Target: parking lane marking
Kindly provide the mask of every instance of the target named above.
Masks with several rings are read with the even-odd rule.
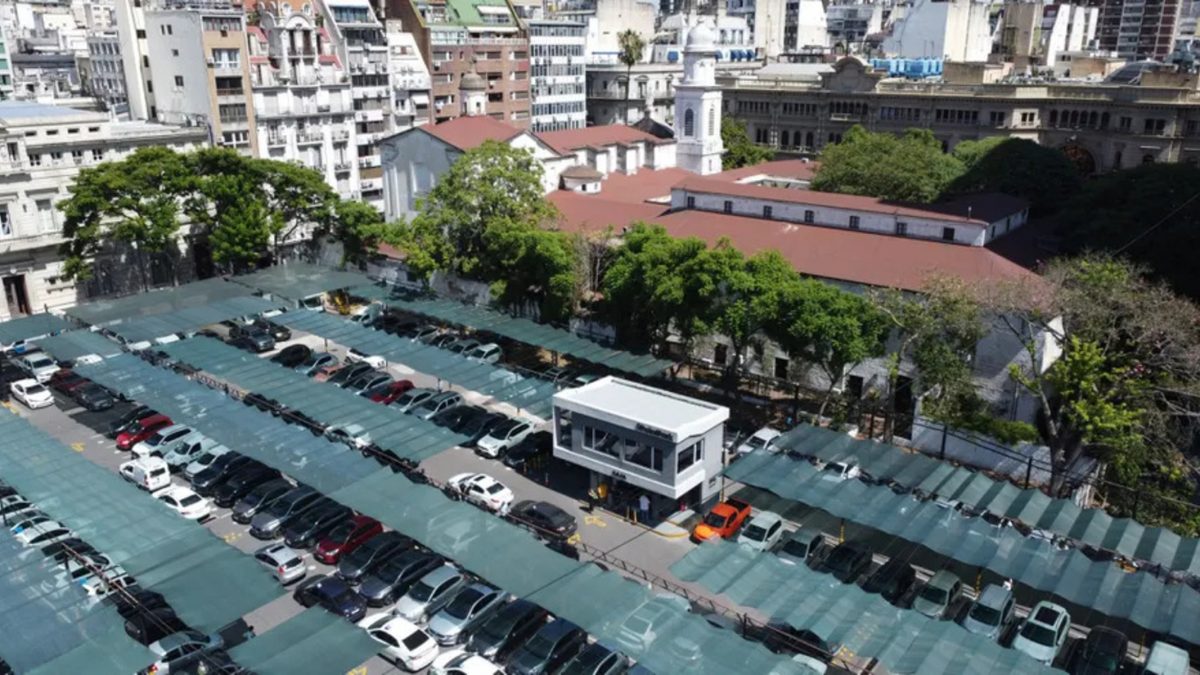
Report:
[[[70,446],[74,451],[82,453],[84,450],[84,444],[81,442],[75,442],[70,444]]]
[[[226,534],[221,537],[227,544],[231,544],[240,539],[243,535],[243,533],[239,531],[235,531]]]
[[[607,523],[603,519],[598,516],[592,515],[586,515],[584,518],[584,524],[596,526],[602,528],[607,527]]]

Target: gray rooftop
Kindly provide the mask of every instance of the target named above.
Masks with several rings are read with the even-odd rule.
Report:
[[[729,411],[725,407],[614,377],[608,376],[583,386],[558,392],[554,397],[555,405],[564,404],[571,409],[582,408],[592,412],[671,433],[676,441],[705,432],[728,419]]]
[[[41,123],[48,122],[58,119],[84,119],[101,121],[108,119],[106,115],[97,112],[27,101],[0,101],[0,124],[8,125],[26,123]]]

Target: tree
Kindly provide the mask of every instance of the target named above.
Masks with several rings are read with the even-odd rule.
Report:
[[[836,388],[848,370],[867,359],[883,355],[889,327],[886,317],[866,298],[820,281],[797,277],[776,290],[777,307],[766,328],[767,334],[793,358],[817,366],[828,383],[817,412],[818,418],[824,415]]]
[[[965,170],[948,186],[948,191],[955,193],[986,192],[999,192],[1029,199],[1033,211],[1045,213],[1057,210],[1066,199],[1078,192],[1081,187],[1081,179],[1075,166],[1062,151],[1028,140],[1002,136],[995,136],[975,141],[962,141],[954,149],[953,154],[962,164]]]
[[[289,241],[301,227],[315,226],[314,241],[329,228],[329,222],[337,208],[342,207],[342,202],[320,173],[313,169],[288,162],[261,160],[254,160],[261,178],[266,206],[273,216],[272,229],[273,245],[277,250],[282,243]],[[333,235],[337,238],[337,227]],[[341,232],[348,232],[343,228]]]
[[[721,123],[721,136],[725,151],[722,157],[722,169],[729,170],[773,160],[775,153],[771,148],[763,147],[752,142],[749,137],[746,124],[739,120],[723,115]]]
[[[342,264],[350,263],[361,267],[376,251],[381,243],[395,244],[399,241],[397,226],[386,223],[381,213],[375,208],[363,202],[350,200],[337,200],[334,205],[332,216],[329,220],[330,226],[330,235],[343,244]]]
[[[927,129],[910,129],[902,136],[869,132],[857,125],[846,132],[841,143],[827,145],[820,156],[820,165],[812,182],[813,190],[872,196],[889,200],[926,203],[936,200],[964,169],[959,160],[942,152],[940,141]]]
[[[894,289],[881,290],[872,294],[872,301],[888,322],[891,332],[888,357],[888,418],[885,436],[889,438],[894,431],[901,372],[906,363],[911,366],[913,399],[922,399],[924,412],[944,421],[955,419],[974,397],[971,362],[977,344],[986,334],[981,305],[971,290],[956,278],[937,277],[930,280],[919,293],[908,293]]]
[[[272,218],[262,200],[250,197],[241,197],[219,211],[214,228],[209,236],[214,261],[236,274],[251,269],[261,261],[266,254],[273,233]]]
[[[630,94],[632,67],[643,60],[643,54],[646,44],[641,35],[632,29],[627,29],[618,34],[618,43],[619,47],[618,60],[625,65],[627,70],[625,80],[625,93],[624,100],[628,101]],[[629,120],[621,120],[625,123]]]
[[[1079,254],[1089,251],[1109,251],[1146,265],[1145,272],[1168,283],[1176,290],[1194,299],[1200,297],[1200,278],[1194,272],[1193,251],[1200,246],[1200,202],[1195,191],[1200,182],[1200,169],[1186,164],[1153,164],[1111,173],[1089,181],[1082,191],[1065,205],[1058,215],[1058,232],[1061,236],[1065,252]]]
[[[181,223],[181,200],[191,188],[191,178],[182,157],[171,149],[155,146],[138,149],[123,160],[104,163],[81,170],[70,189],[70,196],[58,204],[64,215],[64,243],[60,249],[66,258],[62,275],[69,279],[87,279],[91,277],[94,258],[114,243],[128,245],[136,251],[143,287],[148,288],[144,257],[146,253],[172,252]]]
[[[491,281],[491,293],[503,305],[518,309],[526,302],[535,301],[539,302],[539,317],[549,321],[563,321],[569,318],[576,306],[578,286],[576,282],[576,245],[569,234],[522,225],[504,224],[491,227],[485,232],[484,239],[489,261],[484,276]]]
[[[1197,383],[1200,379],[1200,310],[1165,287],[1147,280],[1142,269],[1125,261],[1098,254],[1052,261],[1037,284],[1000,284],[985,298],[999,325],[1019,339],[1028,354],[1024,364],[1011,369],[1012,378],[1033,395],[1040,405],[1040,431],[1052,454],[1052,489],[1057,495],[1065,487],[1071,467],[1087,451],[1108,462],[1108,475],[1135,491],[1124,495],[1126,508],[1148,474],[1160,473],[1182,464],[1177,448],[1189,446],[1194,432],[1192,421],[1200,410]],[[1047,363],[1057,350],[1058,359]]]

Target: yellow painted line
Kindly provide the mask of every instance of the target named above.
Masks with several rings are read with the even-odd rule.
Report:
[[[347,671],[346,675],[367,675],[368,669],[364,666],[360,666]]]
[[[567,539],[567,543],[571,545],[577,545],[581,540],[581,535],[577,532]]]
[[[586,515],[584,518],[584,523],[589,525],[593,525],[602,528],[607,526],[606,522],[601,518],[597,516],[593,515]]]
[[[231,532],[223,535],[222,539],[227,543],[232,543],[237,540],[241,538],[242,534],[241,532]]]
[[[84,452],[84,444],[81,442],[73,442],[70,446],[74,451],[79,452]]]

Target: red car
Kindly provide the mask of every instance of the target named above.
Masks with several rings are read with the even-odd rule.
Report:
[[[337,564],[341,556],[349,553],[383,531],[381,523],[373,518],[363,515],[357,515],[352,520],[343,523],[336,528],[325,538],[319,542],[314,552],[314,557],[324,563],[331,565]]]
[[[49,387],[65,395],[70,396],[77,389],[90,381],[72,370],[63,368],[56,372],[52,375],[47,383]]]
[[[393,402],[406,392],[414,388],[414,384],[408,380],[399,380],[377,388],[371,391],[368,395],[371,401],[387,405]]]
[[[158,431],[172,424],[172,420],[164,415],[157,413],[131,423],[128,427],[117,435],[116,444],[119,450],[129,450],[138,443],[148,439]]]

